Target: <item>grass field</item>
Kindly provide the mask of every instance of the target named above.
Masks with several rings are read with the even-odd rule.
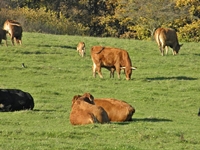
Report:
[[[197,115],[200,105],[200,48],[199,43],[184,43],[179,55],[173,57],[171,49],[167,56],[161,56],[155,41],[141,41],[125,39],[85,37],[77,36],[57,35],[33,33],[23,33],[23,46],[12,46],[10,40],[8,47],[0,45],[0,88],[16,88],[30,93],[33,96],[35,103],[34,111],[0,112],[0,150],[35,150],[62,149],[86,150],[90,149],[101,150],[110,150],[114,149],[121,150],[145,150],[166,149],[177,150],[181,149],[194,150],[200,149],[200,119]],[[89,91],[95,98],[109,97],[123,100],[135,107],[136,111],[131,122],[104,124],[94,124],[82,126],[72,126],[69,121],[69,116],[71,108],[71,101],[74,95],[82,94]],[[123,72],[120,80],[115,73],[115,78],[109,78],[109,72],[105,69],[102,70],[104,78],[92,78],[92,62],[90,56],[90,47],[94,45],[111,46],[121,48],[128,51],[132,61],[133,66],[137,66],[137,70],[133,71],[132,80],[126,81]],[[76,51],[76,47],[79,41],[84,41],[86,44],[86,58],[81,58]],[[27,68],[20,67],[23,62]]]

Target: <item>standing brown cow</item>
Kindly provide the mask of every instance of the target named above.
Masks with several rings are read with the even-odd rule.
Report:
[[[78,52],[80,56],[84,57],[86,53],[85,48],[85,43],[83,42],[79,42],[77,46],[77,52]]]
[[[132,70],[135,70],[136,68],[132,66],[131,60],[127,51],[121,49],[108,47],[97,46],[93,46],[91,49],[91,56],[93,63],[93,76],[96,77],[96,70],[101,78],[103,78],[101,71],[101,67],[108,68],[106,69],[110,70],[110,74],[113,75],[115,70],[116,70],[119,79],[120,77],[120,70],[123,69],[125,70],[126,78],[126,80],[130,80],[131,78]]]
[[[158,45],[162,56],[164,55],[164,49],[166,49],[166,55],[168,51],[168,46],[172,48],[173,49],[172,51],[173,55],[178,54],[179,51],[181,46],[178,41],[177,35],[175,30],[170,28],[159,28],[155,31],[154,36],[154,37]]]
[[[22,27],[19,22],[12,20],[6,20],[4,24],[4,30],[6,30],[9,34],[10,35],[12,44],[14,45],[14,39],[17,41],[15,42],[21,45],[22,43],[22,39],[21,41],[22,37]]]
[[[3,29],[0,29],[0,45],[2,41],[3,38],[5,40],[5,44],[7,47],[7,36],[6,38],[7,31]]]
[[[100,106],[106,111],[111,122],[119,122],[130,121],[132,120],[132,116],[135,112],[135,110],[132,106],[125,102],[120,100],[109,98],[95,98],[94,101],[95,105]]]
[[[72,103],[70,115],[70,121],[72,125],[80,125],[96,123],[109,123],[110,121],[106,112],[103,108],[94,104],[94,97],[89,93],[85,93],[85,94],[81,96],[79,95],[74,96]]]

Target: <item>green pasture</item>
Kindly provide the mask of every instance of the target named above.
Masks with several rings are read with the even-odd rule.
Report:
[[[0,47],[0,88],[16,88],[30,93],[33,96],[35,103],[34,111],[0,112],[0,150],[66,150],[70,149],[77,150],[134,150],[155,150],[159,149],[181,150],[185,149],[190,150],[196,150],[200,149],[200,119],[197,115],[200,105],[200,48],[199,43],[184,43],[180,51],[179,55],[173,56],[170,48],[167,56],[161,56],[155,41],[139,41],[131,39],[104,38],[46,34],[30,33],[23,33],[23,46],[12,46],[9,39],[7,48],[4,44],[4,40]],[[80,126],[72,126],[69,121],[69,116],[71,108],[71,101],[74,95],[82,94],[89,91],[95,98],[114,98],[125,101],[135,107],[136,111],[131,122],[104,124],[95,124]],[[90,47],[94,45],[111,46],[121,48],[128,51],[133,65],[138,68],[133,72],[131,81],[126,81],[124,73],[121,71],[121,79],[118,79],[116,73],[114,78],[110,78],[110,74],[108,70],[102,69],[104,78],[100,80],[99,76],[93,79],[92,72],[92,62],[90,56]],[[79,41],[84,41],[86,44],[86,57],[81,58],[76,51],[76,47]],[[22,62],[25,64],[26,68],[21,67]]]

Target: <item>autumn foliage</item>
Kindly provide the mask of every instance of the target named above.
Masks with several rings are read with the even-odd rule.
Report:
[[[71,0],[67,1],[63,0],[30,0],[10,1],[2,0],[0,3],[0,24],[2,25],[6,19],[14,19],[18,21],[22,24],[24,31],[35,32],[40,32],[56,34],[84,35],[89,36],[111,37],[128,38],[132,38],[141,40],[146,39],[151,39],[156,28],[161,27],[169,27],[173,28],[177,31],[179,38],[183,41],[191,41],[200,42],[200,20],[199,22],[200,14],[200,4],[199,0],[153,0],[155,1],[147,0],[111,0],[107,1],[103,0],[88,0],[90,1],[83,0],[75,1]]]

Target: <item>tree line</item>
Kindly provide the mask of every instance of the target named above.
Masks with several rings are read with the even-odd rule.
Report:
[[[89,36],[112,37],[143,39],[150,39],[152,36],[156,28],[161,27],[170,27],[175,29],[178,33],[179,39],[187,41],[200,41],[200,0],[125,0],[61,0],[1,0],[0,5],[0,11],[1,25],[6,18],[19,20],[25,26],[24,31],[32,31],[49,33],[60,34],[64,34],[85,35]]]

